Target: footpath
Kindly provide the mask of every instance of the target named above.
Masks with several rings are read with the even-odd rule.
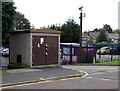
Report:
[[[8,73],[6,74],[2,74],[2,85],[0,86],[8,86],[21,84],[35,82],[46,80],[51,80],[55,79],[53,80],[59,79],[73,77],[79,76],[83,76],[85,74],[79,71],[74,70],[65,68],[55,67],[57,68],[48,68],[32,69],[19,69],[7,70]]]

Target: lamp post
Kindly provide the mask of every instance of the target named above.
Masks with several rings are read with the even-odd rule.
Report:
[[[79,50],[79,62],[83,62],[82,57],[82,14],[84,13],[82,13],[83,6],[78,9],[81,11],[80,14],[80,18],[79,16],[80,20],[80,25],[79,38],[79,45],[80,43]]]

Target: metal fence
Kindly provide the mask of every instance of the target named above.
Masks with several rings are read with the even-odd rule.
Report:
[[[61,44],[60,48],[61,46],[61,59],[60,57],[61,61],[61,64],[66,64],[77,63],[81,62],[79,63],[92,63],[93,62],[93,58],[94,58],[96,54],[95,55],[95,50],[94,46],[86,46],[82,47],[82,60],[79,60],[79,45],[73,44],[75,45],[69,44],[65,45],[67,44]]]
[[[0,57],[0,70],[4,70],[8,68],[7,67],[9,63],[9,58],[7,57]]]
[[[83,47],[82,48],[82,60],[79,60],[79,55],[78,57],[79,53],[79,45],[77,44],[72,45],[74,44],[69,44],[65,43],[67,44],[61,44],[61,59],[60,57],[61,61],[61,64],[65,64],[78,63],[91,63],[100,62],[111,61],[116,60],[120,60],[120,44],[116,44],[100,45],[87,45]],[[98,54],[97,51],[101,48],[103,47],[108,47],[113,48],[110,50],[114,49],[117,51],[111,52],[113,53],[103,54]]]
[[[116,60],[120,60],[120,56],[119,58],[120,55],[97,55],[96,53],[96,62],[103,62]]]
[[[79,55],[78,57],[79,53],[79,45],[77,44],[78,45],[74,44],[75,45],[71,44],[67,45],[63,44],[61,44],[60,49],[60,56],[61,54],[60,58],[60,62],[61,64],[65,64],[80,63],[91,63],[100,62],[111,61],[116,60],[120,60],[120,44],[116,44],[112,45],[114,44],[104,45],[87,45],[83,47],[82,48],[82,60],[83,58],[82,62],[80,59],[79,61]],[[106,47],[104,46],[108,46],[114,49],[115,48],[117,49],[117,53],[115,54],[103,54],[101,55],[96,53],[98,49],[103,48],[101,47]],[[9,57],[2,57],[1,55],[0,60],[0,70],[2,69],[4,70],[5,68],[6,70],[9,63]]]

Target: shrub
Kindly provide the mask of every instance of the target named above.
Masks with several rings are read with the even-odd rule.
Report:
[[[96,45],[107,45],[109,43],[105,42],[98,42],[100,43],[96,43]]]
[[[8,69],[15,69],[24,68],[28,67],[26,65],[19,63],[12,63],[8,65]]]

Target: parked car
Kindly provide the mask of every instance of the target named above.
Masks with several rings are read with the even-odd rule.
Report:
[[[3,52],[4,48],[2,47],[0,47],[0,56]]]
[[[2,56],[7,57],[9,56],[9,48],[4,48],[2,51]]]
[[[97,50],[97,54],[102,55],[109,54],[112,55],[110,54],[115,55],[117,53],[117,49],[113,47],[103,47]]]

